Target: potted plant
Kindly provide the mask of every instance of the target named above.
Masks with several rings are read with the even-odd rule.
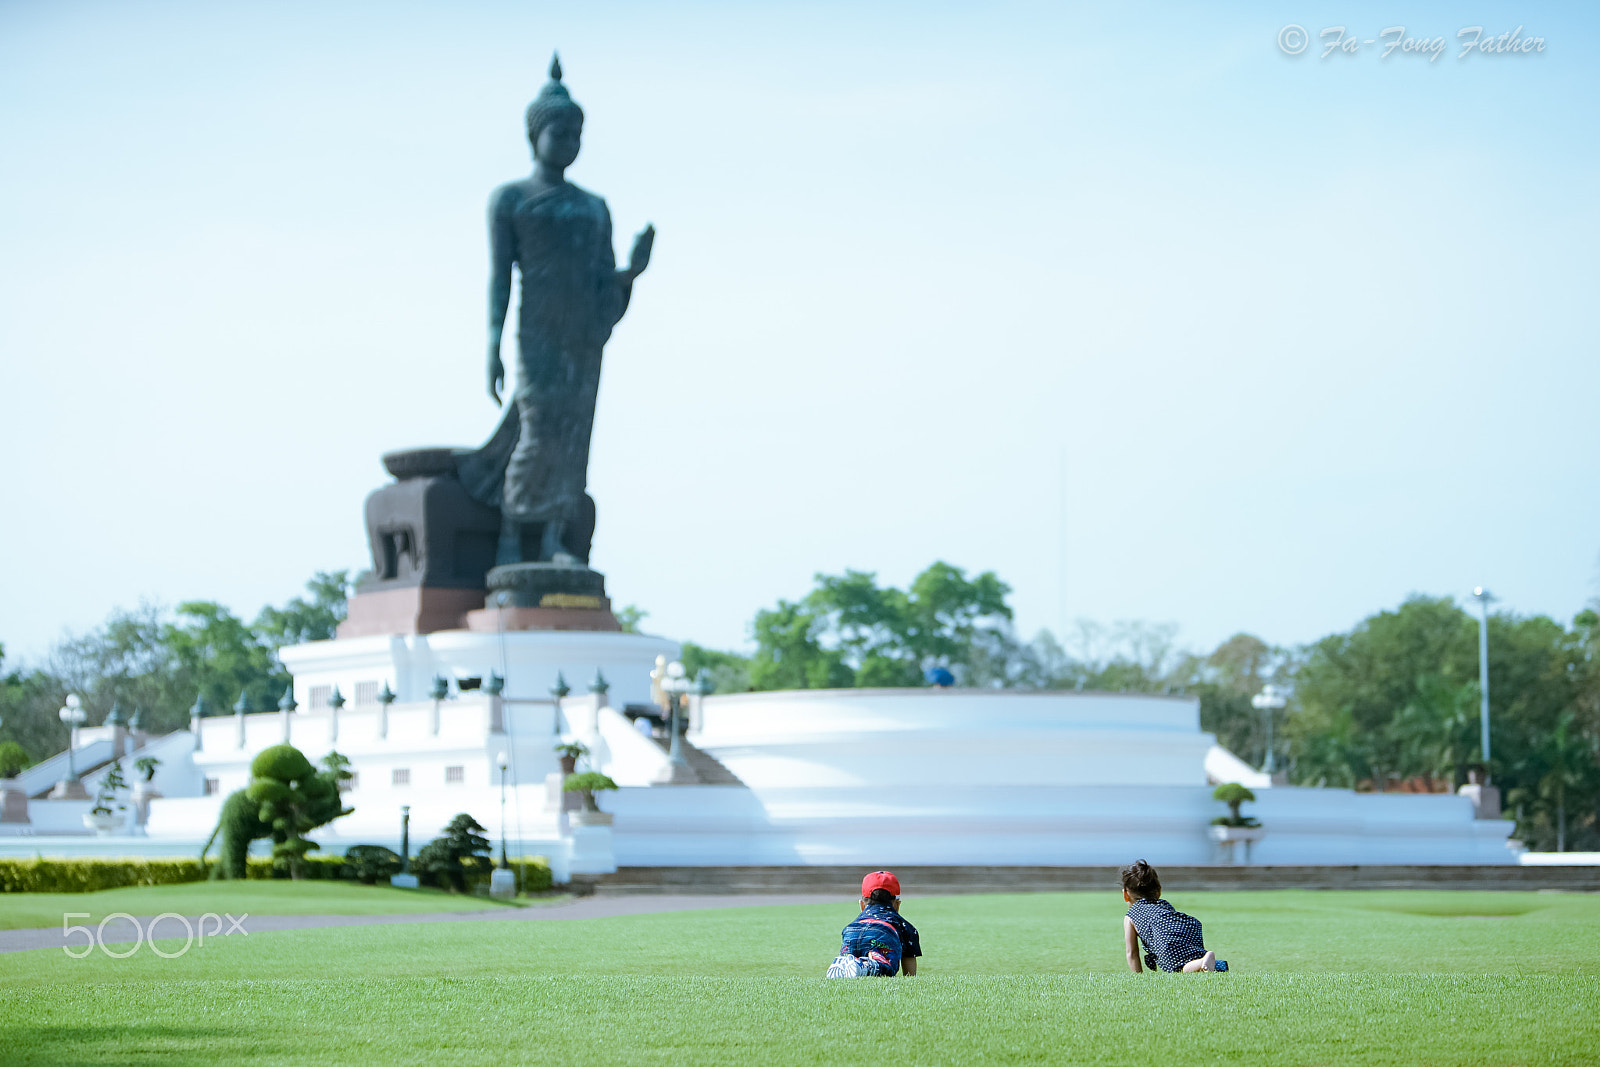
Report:
[[[608,776],[592,771],[568,776],[563,783],[564,791],[580,793],[583,807],[571,813],[572,824],[580,826],[610,826],[614,816],[599,809],[595,799],[595,792],[618,789],[617,784]]]
[[[122,776],[120,760],[115,761],[102,779],[93,808],[83,816],[84,825],[101,836],[109,836],[122,828],[126,820],[127,805],[119,803],[118,793],[129,785]]]
[[[1245,863],[1249,864],[1251,847],[1264,836],[1265,832],[1257,819],[1242,814],[1240,809],[1243,802],[1252,802],[1257,798],[1249,788],[1236,781],[1219,785],[1213,792],[1213,798],[1228,804],[1230,815],[1213,818],[1209,836],[1217,843],[1223,854],[1223,861],[1228,864],[1234,863],[1234,848],[1241,841],[1245,847]]]
[[[580,742],[568,742],[555,745],[553,750],[557,755],[563,775],[572,775],[575,771],[577,760],[589,754],[588,748]]]

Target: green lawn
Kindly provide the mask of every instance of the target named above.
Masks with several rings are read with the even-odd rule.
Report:
[[[1552,894],[1279,892],[1172,893],[1174,903],[1205,921],[1207,940],[1235,969],[1224,975],[1128,975],[1121,960],[1120,899],[1116,894],[1056,894],[908,899],[903,911],[922,931],[927,956],[916,979],[832,981],[820,979],[852,904],[740,909],[556,922],[497,922],[326,929],[225,938],[168,961],[143,948],[130,959],[68,959],[59,949],[0,955],[0,1059],[7,1063],[258,1063],[594,1064],[826,1064],[881,1060],[889,1063],[1592,1064],[1600,1060],[1600,897]]]
[[[119,911],[136,916],[151,916],[171,912],[192,916],[211,912],[260,915],[356,915],[488,910],[506,905],[488,898],[453,895],[439,890],[404,890],[337,882],[244,881],[240,882],[201,882],[177,885],[121,888],[91,893],[0,893],[0,930],[61,927],[63,912],[90,912],[93,922]]]

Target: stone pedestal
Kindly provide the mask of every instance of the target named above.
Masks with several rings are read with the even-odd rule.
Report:
[[[490,887],[490,896],[495,898],[508,899],[515,895],[515,873],[508,868],[496,868],[491,872]]]
[[[16,779],[2,779],[0,783],[0,823],[12,826],[30,825],[27,793]]]
[[[465,614],[466,629],[478,632],[529,630],[568,630],[610,632],[621,632],[605,590],[604,575],[583,565],[539,562],[498,566],[489,571],[486,580],[487,592],[484,609]]]
[[[1485,783],[1470,783],[1459,788],[1458,794],[1467,798],[1472,802],[1476,819],[1501,819],[1501,799],[1498,787]]]
[[[1252,846],[1266,835],[1263,827],[1241,827],[1212,825],[1209,835],[1219,851],[1218,860],[1222,865],[1234,865],[1238,863],[1236,850],[1238,845],[1243,844],[1243,862],[1246,866],[1250,863]]]

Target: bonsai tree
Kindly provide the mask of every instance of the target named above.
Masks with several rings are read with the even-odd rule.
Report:
[[[341,807],[337,778],[329,772],[318,773],[305,756],[291,745],[283,744],[264,749],[251,763],[253,779],[246,792],[250,800],[260,805],[260,821],[274,831],[273,857],[276,862],[286,866],[294,880],[302,879],[305,853],[320,846],[304,837],[304,833],[354,810]]]
[[[116,803],[115,811],[126,811],[126,804],[117,803],[119,791],[127,789],[128,785],[122,774],[120,760],[116,760],[102,779],[95,800],[95,805],[91,810],[93,814],[107,816],[114,814],[111,804]]]
[[[615,790],[619,787],[611,778],[603,774],[591,771],[578,774],[571,774],[564,781],[563,789],[567,792],[578,792],[582,794],[585,811],[596,812],[600,810],[596,804],[594,793],[600,791]]]
[[[400,872],[401,864],[399,855],[385,846],[362,844],[352,846],[345,852],[345,859],[356,879],[364,884],[373,885],[380,879],[387,879]]]
[[[1227,804],[1230,810],[1230,815],[1217,817],[1212,820],[1212,825],[1243,828],[1260,826],[1259,822],[1254,818],[1241,815],[1240,808],[1242,803],[1256,800],[1254,793],[1248,788],[1238,782],[1230,782],[1218,786],[1213,793],[1214,798]]]
[[[21,745],[14,741],[7,741],[0,744],[0,778],[12,778],[31,764],[26,752]]]
[[[345,783],[353,780],[356,775],[349,769],[352,764],[349,759],[336,751],[330,751],[321,761],[322,775],[331,779],[336,787],[336,792],[341,792],[346,789]]]
[[[142,780],[146,783],[151,782],[157,769],[162,763],[158,758],[147,756],[134,761],[134,767],[142,776]]]
[[[466,891],[466,877],[469,872],[491,871],[490,842],[483,835],[485,828],[467,813],[459,813],[446,827],[445,834],[424,846],[417,854],[416,868],[433,876],[460,893]]]

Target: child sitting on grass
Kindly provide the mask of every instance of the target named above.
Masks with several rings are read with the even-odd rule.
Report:
[[[1203,944],[1201,923],[1189,915],[1176,911],[1170,903],[1161,899],[1161,885],[1156,871],[1142,858],[1120,871],[1124,900],[1130,904],[1124,919],[1125,948],[1128,965],[1133,973],[1142,973],[1139,950],[1141,940],[1145,948],[1144,965],[1153,970],[1190,973],[1228,969],[1225,962],[1216,960],[1214,952],[1206,950]]]
[[[901,973],[911,977],[917,973],[917,959],[921,954],[919,937],[915,927],[899,915],[900,885],[896,876],[890,872],[880,871],[865,876],[862,883],[859,917],[842,930],[842,951],[825,972],[828,978],[891,976]]]

